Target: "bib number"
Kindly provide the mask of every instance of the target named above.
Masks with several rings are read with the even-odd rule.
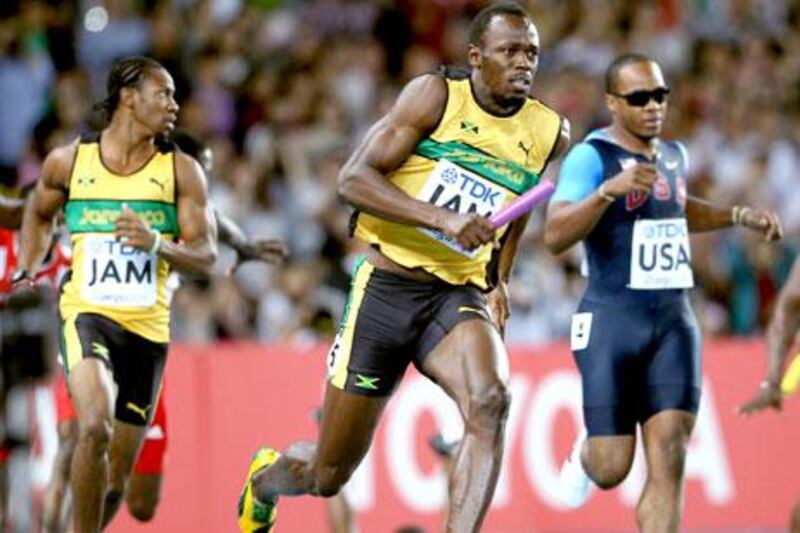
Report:
[[[428,177],[416,199],[463,214],[474,213],[487,217],[499,211],[506,202],[506,192],[504,188],[472,172],[466,170],[445,159],[440,159]],[[467,250],[460,246],[456,240],[438,231],[427,228],[417,228],[420,232],[434,239],[445,246],[467,257],[474,258],[482,247],[471,250]]]
[[[652,290],[691,288],[694,284],[691,262],[687,222],[683,218],[653,220],[641,219],[634,222],[632,243],[629,288]]]
[[[149,254],[112,238],[96,236],[87,236],[84,243],[83,280],[81,295],[86,302],[105,306],[132,306],[147,307],[155,305],[157,300],[156,268],[157,262],[155,254]]]
[[[572,317],[570,337],[570,346],[572,351],[580,351],[587,348],[590,340],[592,325],[593,313],[587,312],[575,313]]]

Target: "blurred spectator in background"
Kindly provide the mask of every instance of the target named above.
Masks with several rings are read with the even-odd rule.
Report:
[[[466,23],[487,0],[256,0],[108,0],[92,3],[69,0],[8,0],[0,9],[0,183],[34,180],[45,151],[80,131],[110,63],[122,54],[149,53],[173,72],[182,109],[181,125],[209,138],[217,158],[217,177],[211,184],[211,197],[222,213],[238,221],[249,234],[268,233],[286,239],[295,255],[285,273],[264,265],[245,265],[232,280],[217,276],[204,288],[183,286],[176,299],[179,339],[203,341],[216,337],[246,337],[269,341],[313,339],[313,317],[341,309],[354,245],[347,240],[347,213],[337,199],[333,179],[345,153],[355,145],[410,78],[441,63],[457,63],[466,47]],[[694,301],[703,326],[710,334],[752,334],[760,330],[800,243],[800,121],[800,3],[796,0],[741,0],[726,2],[655,0],[634,3],[617,0],[527,0],[524,4],[539,22],[543,51],[534,95],[570,119],[575,139],[605,121],[597,73],[604,71],[611,57],[627,51],[649,54],[662,64],[676,94],[665,134],[687,140],[693,172],[689,183],[690,193],[724,202],[762,205],[776,209],[785,223],[786,246],[768,251],[739,231],[693,237],[693,259],[700,288]],[[568,324],[557,309],[573,309],[584,282],[579,274],[580,252],[552,259],[538,244],[541,221],[532,220],[520,253],[533,261],[518,260],[509,341],[542,342],[566,336]]]

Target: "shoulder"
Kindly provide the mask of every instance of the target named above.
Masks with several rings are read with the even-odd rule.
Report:
[[[62,165],[66,164],[70,167],[77,153],[80,142],[80,138],[77,138],[68,144],[57,147],[50,151],[46,157],[45,161],[55,165]]]
[[[175,170],[175,178],[178,183],[178,191],[185,191],[190,192],[199,189],[205,190],[207,187],[207,181],[203,170],[198,161],[192,157],[180,151],[173,151]]]
[[[193,178],[198,177],[205,180],[205,176],[201,166],[197,160],[185,153],[178,150],[174,150],[173,155],[177,178],[186,177]]]
[[[413,103],[422,106],[430,106],[443,103],[446,99],[448,90],[445,76],[438,72],[432,72],[417,76],[409,81],[404,87],[401,92],[398,102],[413,99]]]
[[[557,112],[544,102],[536,97],[529,96],[526,102],[527,106],[537,112],[543,113],[559,120],[563,120],[563,117]]]
[[[75,140],[68,144],[57,147],[50,151],[45,158],[42,167],[42,178],[49,184],[57,184],[66,185],[72,170],[80,142],[80,138],[76,138]]]
[[[602,158],[597,146],[592,142],[585,140],[574,145],[569,151],[566,157],[565,162],[568,160],[571,162],[582,162],[588,164],[596,165],[602,167]]]

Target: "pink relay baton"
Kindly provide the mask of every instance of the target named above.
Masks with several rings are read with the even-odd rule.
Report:
[[[503,209],[489,218],[496,229],[522,216],[526,213],[530,211],[536,206],[545,201],[553,194],[555,187],[551,181],[543,179],[540,183],[516,199]]]

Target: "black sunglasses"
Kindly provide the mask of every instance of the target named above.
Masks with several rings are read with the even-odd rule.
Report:
[[[663,103],[667,98],[670,92],[670,89],[666,87],[661,87],[651,90],[640,90],[625,94],[610,93],[613,95],[625,99],[628,105],[635,107],[644,107],[652,100],[659,104]]]

